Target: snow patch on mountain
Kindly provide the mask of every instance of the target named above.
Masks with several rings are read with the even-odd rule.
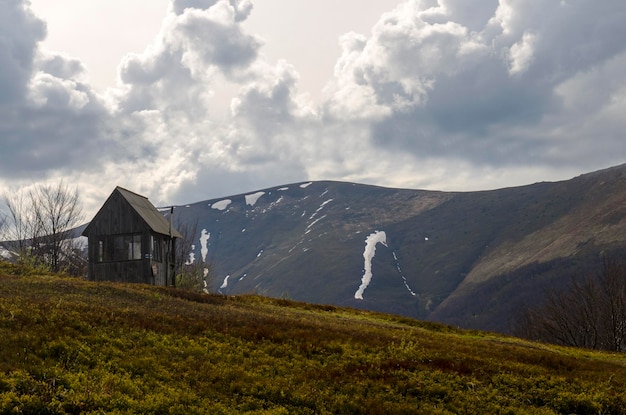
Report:
[[[220,286],[220,290],[228,287],[228,281],[230,277],[230,275],[227,275],[224,279],[222,285]]]
[[[262,191],[251,194],[245,195],[246,204],[252,206],[254,206],[258,200],[258,199],[264,195],[266,193]]]
[[[282,187],[276,190],[280,191],[285,191],[289,189],[289,187]]]
[[[195,246],[193,243],[191,246],[191,252],[189,253],[189,257],[187,261],[186,260],[185,265],[193,265],[195,261],[195,254],[193,251],[195,250]]]
[[[301,184],[300,183],[300,188],[304,189],[311,185],[314,182],[309,182]]]
[[[222,211],[227,209],[226,208],[233,202],[229,199],[226,199],[219,201],[212,204],[211,207],[211,208]]]
[[[210,237],[210,233],[208,233],[206,229],[202,229],[200,239],[201,249],[202,261],[206,263],[206,257],[208,253],[208,241]]]
[[[361,280],[361,284],[353,297],[356,299],[363,300],[363,293],[370,283],[372,278],[371,262],[375,255],[376,246],[379,242],[387,248],[386,235],[385,231],[375,231],[366,238],[365,243],[366,245],[363,253],[364,261],[364,273]]]
[[[0,246],[0,256],[1,258],[10,259],[12,258],[12,256],[11,252],[6,249],[2,246]]]

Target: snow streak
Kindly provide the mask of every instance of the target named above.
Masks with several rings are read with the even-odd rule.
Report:
[[[315,217],[325,206],[326,205],[334,200],[334,199],[331,198],[323,202],[320,206],[309,218],[309,220],[311,220],[315,218]]]
[[[305,234],[308,234],[311,230],[312,226],[313,226],[318,222],[323,219],[328,215],[323,215],[323,216],[316,219],[315,218],[320,211],[329,203],[333,201],[335,199],[329,199],[325,201],[324,201],[314,213],[308,219],[309,223],[305,230]]]
[[[395,252],[393,252],[393,256],[395,261],[396,267],[399,273],[403,280],[403,282],[405,286],[412,296],[416,296],[416,293],[411,289],[405,276],[402,271],[400,266],[399,261]]]
[[[375,254],[376,248],[376,244],[380,243],[387,247],[386,234],[384,231],[375,231],[366,238],[365,242],[366,246],[363,254],[364,260],[364,274],[362,277],[360,286],[354,295],[355,299],[363,300],[363,293],[370,283],[372,278],[371,262]]]
[[[202,261],[206,263],[206,257],[208,253],[208,241],[210,237],[210,233],[208,233],[206,229],[202,229],[200,239],[201,249]]]

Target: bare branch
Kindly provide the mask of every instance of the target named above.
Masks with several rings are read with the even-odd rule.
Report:
[[[626,351],[626,264],[611,258],[605,258],[601,272],[596,277],[592,276],[581,281],[572,279],[567,289],[560,291],[551,291],[546,295],[544,303],[537,307],[528,308],[519,316],[513,329],[516,334],[523,337],[570,346],[617,351],[621,352]]]
[[[61,181],[54,185],[44,184],[36,185],[28,191],[24,190],[18,190],[4,195],[4,200],[9,212],[8,220],[9,224],[7,234],[9,238],[11,247],[18,257],[19,261],[33,261],[35,265],[46,267],[55,272],[60,271],[71,263],[77,263],[74,239],[77,235],[72,234],[73,229],[80,225],[83,218],[77,189],[71,189]]]

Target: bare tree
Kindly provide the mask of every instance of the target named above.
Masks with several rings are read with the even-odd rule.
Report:
[[[598,275],[581,280],[572,279],[568,287],[561,291],[553,290],[546,295],[545,300],[541,305],[523,310],[512,329],[516,335],[535,340],[570,346],[624,352],[626,347],[626,265],[621,261],[611,258],[605,258],[601,270]]]
[[[190,222],[182,222],[177,216],[175,228],[179,231],[183,238],[177,241],[176,248],[176,286],[180,288],[188,289],[196,291],[201,291],[206,289],[210,283],[213,273],[213,268],[210,262],[206,262],[202,259],[196,258],[194,253],[195,241],[199,240],[198,231],[198,221]]]
[[[35,227],[36,231],[33,236],[33,246],[39,257],[45,261],[55,273],[61,270],[61,262],[74,254],[75,246],[74,238],[78,236],[73,233],[75,228],[80,225],[83,217],[77,188],[71,189],[62,181],[54,185],[38,185],[30,193],[31,202],[35,213]]]
[[[7,222],[8,220],[6,215],[1,212],[0,213],[0,249],[6,249],[5,246],[6,242]],[[2,260],[1,256],[0,260]]]
[[[190,257],[193,252],[194,242],[198,236],[197,233],[197,226],[198,228],[197,220],[193,223],[181,221],[180,217],[176,217],[175,227],[183,237],[176,242],[176,251],[175,255],[176,261],[176,273],[181,274],[184,270],[184,264],[190,262]]]
[[[4,199],[9,211],[9,236],[14,250],[20,262],[34,262],[34,265],[43,266],[55,272],[70,268],[75,269],[76,264],[80,262],[80,258],[76,258],[77,250],[75,239],[74,230],[83,220],[82,212],[77,188],[72,189],[62,181],[54,185],[42,184],[36,185],[28,191],[20,190],[4,195]]]
[[[602,348],[615,351],[626,351],[626,263],[612,259],[605,259],[602,272],[600,276],[599,295],[602,299],[602,314],[601,339]]]
[[[5,213],[0,212],[0,240],[4,240],[5,239],[7,224],[7,217]]]
[[[3,198],[9,212],[5,229],[5,236],[7,248],[13,252],[18,258],[18,262],[23,263],[28,262],[32,258],[31,247],[31,242],[35,232],[33,207],[29,202],[27,192],[20,190],[5,193]]]

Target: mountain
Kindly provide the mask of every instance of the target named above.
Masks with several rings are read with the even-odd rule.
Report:
[[[249,293],[387,312],[464,327],[508,332],[511,319],[520,308],[538,301],[547,288],[564,286],[571,277],[598,270],[603,255],[625,255],[626,246],[626,164],[559,182],[544,182],[525,186],[478,192],[444,192],[387,188],[350,183],[323,181],[292,184],[176,207],[176,222],[195,226],[198,232],[190,260],[211,262],[214,276],[210,282],[210,291],[233,295]]]

